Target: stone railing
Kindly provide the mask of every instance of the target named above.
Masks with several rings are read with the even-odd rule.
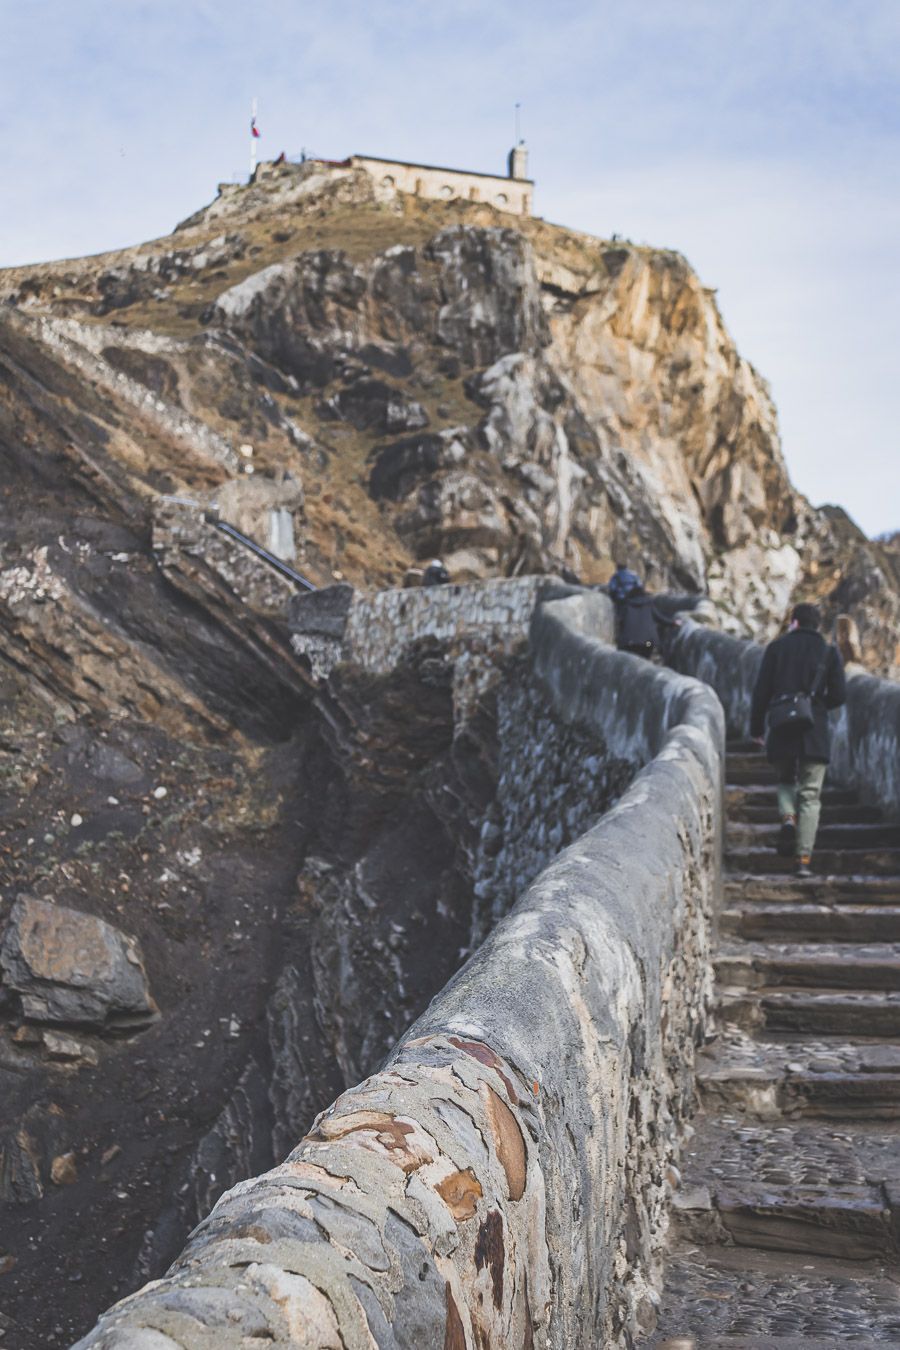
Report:
[[[652,1327],[667,1195],[666,1174],[693,1099],[693,1050],[703,1035],[710,981],[709,941],[720,876],[723,721],[717,700],[699,683],[612,650],[594,635],[608,620],[608,601],[581,595],[542,604],[531,625],[531,660],[558,718],[624,747],[643,768],[612,810],[545,869],[374,1074],[338,1098],[282,1165],[225,1193],[166,1276],[113,1308],[79,1347],[181,1350],[266,1343],[288,1347],[357,1347],[622,1346]]]
[[[835,776],[858,790],[862,801],[880,805],[891,817],[900,818],[900,683],[861,674],[853,674],[848,679],[848,700],[835,721],[832,755],[832,767]]]
[[[525,639],[538,599],[553,594],[565,595],[576,589],[544,576],[531,576],[428,587],[397,588],[374,592],[360,591],[346,584],[328,587],[311,594],[294,595],[287,610],[294,652],[309,661],[316,676],[322,678],[340,661],[352,661],[375,673],[390,671],[411,644],[428,636],[459,652],[479,641],[496,655],[510,651]],[[614,629],[612,605],[600,595],[592,617],[600,637],[611,642]]]
[[[832,742],[831,777],[858,790],[862,800],[880,805],[889,815],[900,818],[900,683],[856,673],[847,676],[847,705],[832,715]],[[764,649],[754,642],[735,638],[686,620],[670,651],[670,662],[673,668],[711,685],[723,705],[729,735],[748,736],[752,691]]]

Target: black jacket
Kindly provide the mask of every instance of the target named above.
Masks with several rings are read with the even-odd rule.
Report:
[[[629,595],[618,607],[618,643],[620,647],[639,646],[649,643],[656,647],[660,642],[659,627],[676,627],[675,623],[669,619],[655,608],[654,597],[642,592]]]
[[[805,730],[789,727],[770,734],[767,741],[767,756],[772,762],[795,757],[827,763],[830,756],[828,710],[841,706],[846,700],[845,676],[840,656],[836,648],[828,645],[819,633],[811,629],[798,628],[788,632],[768,645],[765,651],[752,695],[750,733],[753,738],[764,735],[766,710],[773,699],[783,695],[810,691],[816,677],[816,672],[824,658],[824,670],[817,684],[817,696],[813,702],[814,725]]]

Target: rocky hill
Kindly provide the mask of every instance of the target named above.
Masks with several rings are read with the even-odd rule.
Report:
[[[283,620],[291,583],[248,568],[246,555],[172,498],[201,504],[273,548],[316,583],[398,584],[412,565],[438,553],[458,579],[555,570],[597,583],[623,554],[658,588],[709,594],[728,626],[768,635],[798,595],[855,615],[870,668],[897,674],[900,565],[896,542],[870,543],[839,509],[814,510],[791,488],[779,447],[775,413],[764,382],[733,348],[711,295],[677,254],[606,242],[468,202],[381,201],[365,172],[313,164],[262,167],[251,187],[227,189],[167,238],[114,254],[0,272],[0,962],[0,1200],[12,1218],[0,1226],[2,1305],[24,1349],[66,1345],[118,1291],[157,1271],[228,1181],[269,1164],[352,1075],[364,1072],[451,973],[472,932],[473,865],[498,783],[498,727],[523,717],[486,702],[457,726],[445,654],[426,650],[390,679],[346,671],[316,692],[292,652]],[[381,930],[357,934],[349,967],[369,1003],[383,999],[371,1027],[348,994],[345,1026],[329,1026],[321,983],[340,943],[318,923],[324,908],[364,916],[376,894]],[[47,1269],[58,1275],[52,1307],[45,1298]]]
[[[561,567],[591,583],[608,577],[614,557],[625,554],[655,587],[708,592],[731,627],[766,637],[778,627],[792,599],[814,595],[831,614],[847,608],[859,622],[866,663],[881,673],[896,672],[900,586],[896,550],[867,540],[840,511],[815,511],[792,487],[780,451],[776,414],[764,379],[736,352],[710,292],[679,254],[600,240],[469,202],[382,201],[365,171],[311,163],[261,166],[251,187],[223,186],[218,198],[161,241],[94,258],[3,273],[3,348],[31,351],[60,387],[44,394],[83,418],[78,453],[121,492],[132,492],[148,517],[159,492],[218,498],[223,513],[264,536],[272,511],[289,512],[298,554],[314,581],[400,582],[408,565],[438,553],[461,579]]]

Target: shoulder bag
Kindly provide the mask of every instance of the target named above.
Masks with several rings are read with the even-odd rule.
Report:
[[[767,728],[770,733],[787,728],[806,730],[812,727],[814,723],[813,700],[819,691],[819,686],[826,669],[831,647],[826,645],[824,652],[818,664],[812,684],[809,692],[800,692],[782,695],[772,700],[767,711]]]

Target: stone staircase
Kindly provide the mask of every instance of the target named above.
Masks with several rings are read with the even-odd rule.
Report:
[[[842,1345],[900,1347],[900,829],[846,790],[827,786],[812,879],[797,879],[773,847],[778,826],[773,773],[760,753],[745,744],[728,748],[726,874],[716,966],[719,1033],[700,1057],[701,1112],[684,1158],[683,1177],[674,1197],[673,1240],[659,1322],[651,1344],[689,1350],[821,1350]]]

